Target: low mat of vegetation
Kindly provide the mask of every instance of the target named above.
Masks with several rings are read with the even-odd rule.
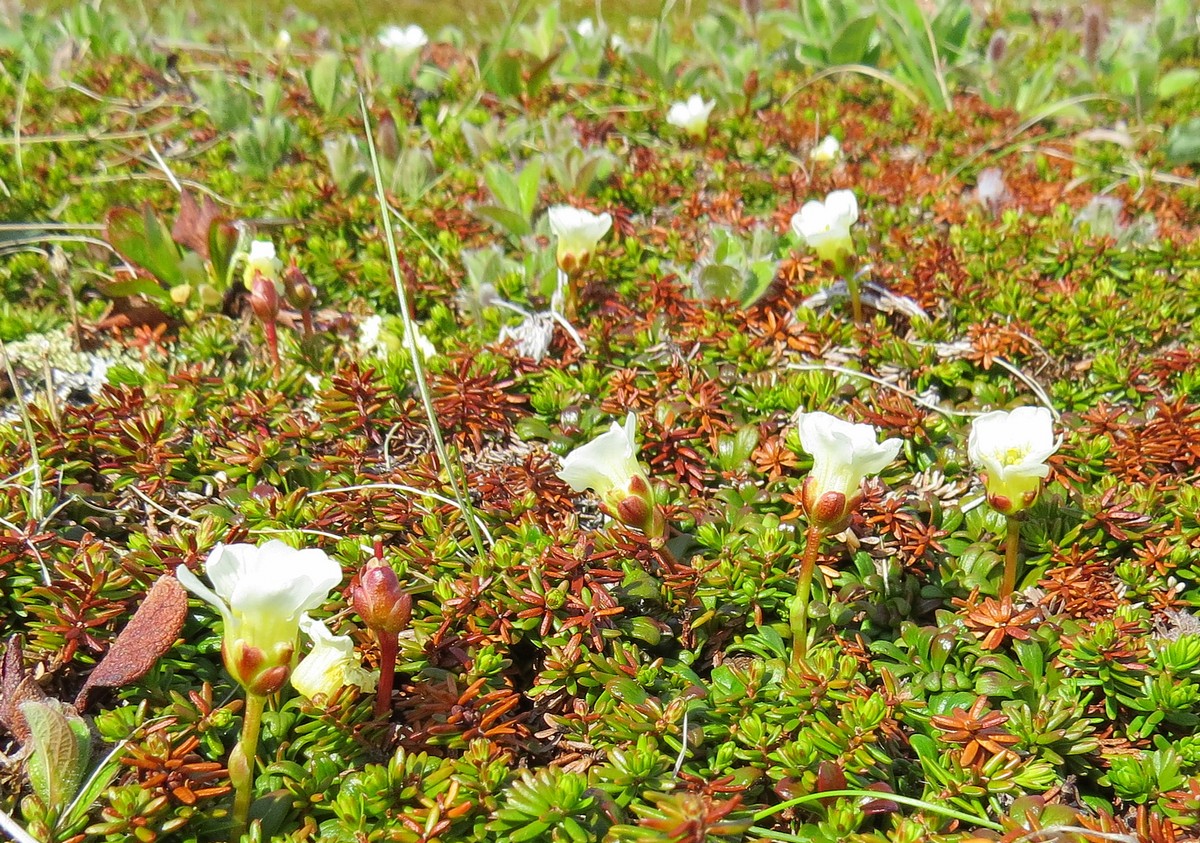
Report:
[[[617,25],[526,2],[490,28],[390,29],[363,38],[301,15],[265,36],[166,7],[150,24],[98,4],[9,16],[0,26],[0,341],[0,647],[0,828],[19,841],[630,841],[1194,841],[1200,799],[1200,239],[1200,63],[1195,9],[1186,1],[1115,13],[889,0],[800,1],[662,14]]]

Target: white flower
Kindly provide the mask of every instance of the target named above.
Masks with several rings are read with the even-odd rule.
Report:
[[[565,205],[557,205],[549,208],[548,213],[549,225],[557,240],[557,250],[556,254],[558,266],[568,273],[586,263],[599,242],[608,232],[612,224],[612,216],[607,213],[597,215],[585,210]]]
[[[590,39],[596,35],[596,29],[594,23],[591,18],[584,18],[576,25],[576,34],[581,38],[586,39]]]
[[[309,699],[328,698],[345,685],[355,685],[367,692],[374,691],[377,681],[376,673],[364,669],[355,651],[352,639],[347,636],[334,635],[323,622],[316,620],[305,614],[300,618],[300,628],[313,642],[313,648],[301,661],[292,673],[291,683],[296,690]]]
[[[641,529],[648,535],[660,535],[663,525],[653,499],[653,493],[648,480],[638,460],[635,442],[636,416],[630,411],[623,426],[614,422],[608,431],[586,444],[575,449],[564,458],[558,476],[576,492],[592,489],[612,513],[624,523]]]
[[[806,203],[791,219],[791,226],[796,235],[803,239],[822,259],[837,262],[845,255],[853,253],[854,248],[849,229],[858,220],[858,206],[854,193],[846,189],[829,193],[824,202],[814,200]]]
[[[832,135],[827,135],[824,139],[811,150],[809,156],[810,160],[818,162],[833,162],[841,159],[841,146],[837,138]]]
[[[290,46],[292,42],[292,38],[289,31],[285,29],[283,29],[278,32],[275,42],[275,50],[278,52],[285,52]]]
[[[428,38],[424,30],[416,24],[411,24],[405,27],[391,26],[385,29],[378,37],[380,45],[392,51],[400,58],[405,58],[421,50],[428,42]]]
[[[1046,460],[1057,450],[1052,415],[1045,407],[1022,407],[1010,412],[994,411],[975,418],[969,435],[968,452],[973,463],[980,467],[990,503],[996,510],[1005,514],[1020,512],[1033,503],[1049,470]]]
[[[322,604],[343,576],[340,565],[318,549],[297,550],[278,540],[271,540],[260,546],[246,544],[216,545],[205,562],[205,570],[212,585],[211,589],[183,565],[176,569],[176,577],[187,589],[215,607],[224,619],[223,654],[226,666],[234,678],[251,692],[261,694],[273,693],[286,681],[294,656],[301,614]]]
[[[705,101],[699,94],[694,94],[685,101],[672,104],[666,116],[667,123],[694,135],[701,135],[706,129],[710,114],[715,105],[715,101]]]
[[[850,423],[823,412],[800,413],[798,421],[800,444],[813,458],[813,467],[804,485],[803,498],[809,517],[830,531],[844,523],[860,494],[860,487],[865,477],[879,472],[895,459],[902,445],[898,437],[877,443],[878,431],[871,425]]]
[[[283,264],[277,257],[274,243],[268,240],[255,240],[251,242],[249,251],[245,254],[244,282],[247,288],[251,287],[255,276],[259,274],[275,283],[278,288],[280,281],[280,274]]]
[[[427,361],[437,355],[437,350],[434,344],[423,334],[418,326],[414,323],[413,325],[416,349],[420,353],[422,360]],[[410,344],[406,342],[406,347]]]

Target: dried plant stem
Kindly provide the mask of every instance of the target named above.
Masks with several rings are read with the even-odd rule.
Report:
[[[794,667],[806,655],[807,643],[807,615],[811,592],[811,586],[823,533],[821,527],[814,522],[807,528],[805,548],[797,583],[796,593],[790,606],[790,621],[793,637],[792,663]]]
[[[390,711],[398,650],[398,634],[376,630],[380,653],[380,674],[374,711],[375,717],[382,717]]]
[[[231,840],[239,841],[248,828],[254,781],[254,766],[266,700],[266,695],[247,692],[241,737],[231,754],[228,765],[230,779],[235,791]]]
[[[1014,516],[1007,516],[1005,567],[999,596],[1002,599],[1011,595],[1015,588],[1019,556],[1020,534],[1021,520]]]
[[[415,383],[429,423],[435,451],[442,467],[446,472],[452,491],[467,524],[479,562],[487,556],[480,524],[466,488],[465,472],[459,463],[451,459],[441,433],[426,376],[423,358],[414,340],[417,330],[409,309],[408,297],[398,259],[389,206],[384,189],[382,174],[374,141],[374,134],[365,96],[360,89],[359,96],[360,112],[364,123],[366,144],[374,178],[380,210],[383,233],[387,247],[394,283],[398,298],[400,315],[406,330],[406,347],[409,352]]]

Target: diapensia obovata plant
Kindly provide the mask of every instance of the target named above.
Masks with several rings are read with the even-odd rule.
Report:
[[[879,473],[896,458],[903,442],[895,437],[878,443],[878,431],[870,425],[850,423],[823,412],[801,413],[799,420],[800,445],[813,457],[813,466],[802,487],[802,501],[808,524],[795,595],[789,612],[793,636],[793,663],[803,658],[807,649],[807,619],[813,574],[823,538],[844,530],[862,497],[861,486],[867,476]]]
[[[267,698],[283,689],[295,666],[302,615],[322,605],[342,578],[342,567],[322,551],[313,549],[297,550],[276,539],[259,546],[247,544],[219,544],[211,552],[204,566],[211,587],[182,565],[175,574],[183,586],[218,610],[224,623],[222,655],[227,672],[244,688],[246,699],[241,736],[227,763],[234,791],[232,840],[238,840],[247,828],[253,792],[255,759]]]
[[[1046,462],[1058,447],[1053,428],[1052,412],[1043,407],[1021,407],[1011,411],[994,411],[975,418],[969,435],[968,448],[970,458],[979,468],[989,505],[1007,518],[1005,566],[999,595],[1002,599],[1011,595],[1016,585],[1021,523],[1027,509],[1035,503],[1050,469]]]

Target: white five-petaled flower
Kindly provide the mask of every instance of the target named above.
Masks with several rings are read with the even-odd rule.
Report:
[[[374,691],[377,681],[376,673],[363,668],[350,637],[342,635],[334,635],[325,624],[305,614],[300,618],[300,629],[313,641],[313,648],[300,662],[291,675],[291,685],[308,699],[329,698],[338,690],[347,685],[355,685],[367,692]]]
[[[715,101],[706,101],[698,94],[694,94],[685,101],[673,103],[667,113],[666,119],[668,124],[679,128],[693,135],[703,134],[707,127],[710,114],[715,105]]]
[[[968,450],[971,460],[980,468],[990,504],[998,511],[1007,515],[1022,511],[1034,502],[1049,471],[1046,461],[1058,448],[1053,429],[1053,416],[1045,407],[1021,407],[1011,411],[994,411],[975,418],[969,435]]]
[[[401,58],[409,56],[421,50],[428,42],[428,38],[425,32],[419,25],[411,24],[405,27],[389,26],[379,35],[378,40],[381,46],[390,50]]]
[[[548,213],[549,225],[557,240],[556,260],[559,266],[564,272],[569,273],[585,265],[601,239],[607,234],[612,224],[612,217],[608,212],[597,215],[586,210],[564,205],[557,205],[549,208]]]
[[[827,135],[824,139],[811,150],[809,154],[810,160],[818,162],[833,162],[840,159],[842,153],[840,144],[837,138],[832,135]]]
[[[829,193],[824,202],[813,200],[806,203],[791,219],[791,226],[796,235],[803,239],[823,259],[838,263],[855,252],[849,228],[858,220],[858,205],[854,193],[848,190],[840,190]]]
[[[266,240],[252,240],[249,251],[245,254],[244,283],[248,289],[252,287],[255,276],[260,274],[265,278],[275,283],[278,288],[281,284],[280,275],[283,265],[277,257],[276,249],[272,241]]]
[[[635,442],[636,416],[630,411],[623,426],[614,421],[609,430],[586,444],[575,449],[563,458],[558,476],[576,492],[591,488],[605,504],[610,512],[625,524],[635,527],[652,537],[661,535],[665,525],[654,501],[653,493],[647,477],[638,461]]]
[[[186,588],[216,608],[224,620],[223,658],[231,675],[251,693],[270,694],[282,687],[291,670],[302,612],[319,607],[342,578],[341,566],[322,551],[314,549],[296,550],[279,540],[271,540],[260,546],[246,544],[216,545],[204,565],[211,589],[183,565],[176,569],[176,577]]]
[[[895,459],[903,443],[898,437],[878,443],[878,431],[871,425],[850,423],[823,412],[807,412],[798,415],[800,445],[813,457],[813,467],[803,486],[803,500],[809,518],[828,533],[842,528],[857,502],[863,480],[869,475],[878,473]]]

